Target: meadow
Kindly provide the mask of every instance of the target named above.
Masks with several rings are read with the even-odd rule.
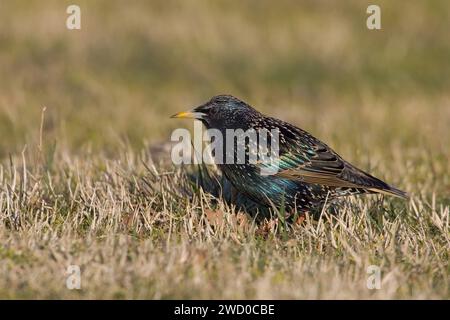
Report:
[[[382,30],[366,29],[366,8],[372,2],[360,1],[211,1],[76,1],[81,9],[81,31],[65,28],[67,1],[5,1],[0,2],[0,298],[51,299],[195,299],[449,299],[450,199],[450,3],[444,0],[418,1],[377,1],[382,13]],[[285,223],[273,224],[233,205],[212,188],[195,166],[174,167],[170,159],[170,133],[178,127],[192,128],[192,122],[168,118],[176,112],[186,110],[222,93],[234,94],[265,113],[288,121],[316,135],[349,161],[411,194],[408,200],[377,196],[350,197],[341,203],[337,215],[331,215],[325,207],[319,220],[309,218],[299,226]],[[68,266],[80,266],[81,289],[68,289]],[[380,289],[367,288],[371,265],[382,271]],[[211,167],[207,174],[220,175]]]

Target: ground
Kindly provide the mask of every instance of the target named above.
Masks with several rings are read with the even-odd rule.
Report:
[[[156,1],[126,4],[120,1],[78,2],[82,12],[82,30],[66,30],[66,3],[59,1],[3,1],[0,6],[0,288],[0,298],[188,298],[361,299],[449,298],[450,124],[450,81],[449,2],[441,1],[378,2],[382,11],[382,30],[368,30],[365,24],[367,3],[355,0],[342,3],[322,1],[248,1],[239,2],[219,1]],[[411,194],[409,201],[381,196],[350,197],[339,206],[338,216],[331,216],[325,207],[319,220],[306,219],[300,226],[283,223],[265,223],[215,197],[191,179],[196,168],[172,166],[166,144],[173,129],[183,127],[192,128],[192,122],[169,119],[170,114],[185,110],[221,93],[230,93],[256,106],[259,110],[302,127],[324,141],[349,161]],[[67,288],[74,275],[68,266],[80,267],[80,290]],[[378,269],[381,281],[379,289],[371,289]]]

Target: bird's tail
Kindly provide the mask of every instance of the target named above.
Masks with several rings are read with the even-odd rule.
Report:
[[[371,191],[371,192],[393,196],[395,196],[404,199],[408,199],[409,195],[405,192],[397,188],[392,186],[385,182],[373,176],[368,173],[361,170],[359,170],[364,176],[364,184],[366,185],[366,189]]]
[[[380,188],[370,188],[368,189],[376,193],[385,194],[398,197],[400,198],[407,199],[409,198],[409,195],[405,192],[392,186],[386,184],[386,187]]]

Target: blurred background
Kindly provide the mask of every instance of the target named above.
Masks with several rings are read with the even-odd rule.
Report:
[[[427,178],[430,171],[445,172],[449,159],[450,124],[450,1],[440,1],[291,1],[247,0],[243,1],[207,0],[185,1],[22,1],[0,0],[0,159],[6,160],[8,155],[20,152],[24,146],[38,142],[42,107],[46,106],[44,137],[66,151],[75,153],[91,150],[113,157],[123,142],[138,150],[150,144],[168,140],[173,129],[182,126],[190,127],[192,123],[169,119],[171,114],[199,104],[217,94],[232,94],[248,102],[261,111],[296,124],[324,140],[345,157],[366,169],[385,161],[386,175],[395,174],[389,167],[389,161],[397,161],[414,170],[415,162],[431,162],[415,171],[418,180]],[[67,5],[76,4],[81,8],[81,30],[66,29]],[[382,30],[367,30],[367,8],[370,4],[380,5]],[[436,178],[448,186],[448,176]]]

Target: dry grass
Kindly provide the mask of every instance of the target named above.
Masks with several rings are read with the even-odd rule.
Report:
[[[351,0],[344,5],[329,1],[283,1],[273,6],[271,1],[230,2],[226,1],[157,1],[124,5],[119,1],[92,2],[80,1],[83,19],[81,32],[71,32],[64,29],[66,3],[58,1],[4,1],[0,2],[0,233],[0,298],[386,298],[449,298],[450,122],[450,45],[447,34],[449,22],[447,1],[411,1],[406,4],[381,0],[383,32],[369,32],[365,27],[365,3]],[[345,158],[413,195],[409,201],[371,196],[347,199],[339,208],[339,215],[333,218],[325,210],[320,221],[307,220],[300,227],[280,224],[261,232],[264,224],[212,195],[188,178],[192,169],[172,168],[165,150],[156,152],[154,147],[167,140],[172,129],[191,124],[167,119],[169,115],[203,101],[217,93],[231,93],[250,102],[263,111],[297,124],[330,144]],[[82,290],[67,290],[65,270],[70,264],[82,267]],[[378,265],[383,273],[380,291],[366,288],[367,266]],[[47,108],[41,129],[41,115],[44,104]]]
[[[260,234],[261,225],[243,213],[237,214],[234,209],[221,201],[217,202],[195,186],[188,183],[189,179],[180,171],[151,173],[140,161],[140,156],[124,149],[120,160],[105,161],[102,157],[79,158],[55,155],[55,166],[51,172],[31,168],[18,162],[10,168],[1,167],[1,191],[0,201],[2,228],[0,295],[7,298],[297,298],[448,298],[449,205],[438,204],[435,197],[414,196],[409,203],[387,199],[383,201],[368,197],[344,202],[337,218],[324,213],[319,221],[308,220],[300,227],[276,225],[265,234]],[[80,265],[82,272],[82,290],[67,290],[65,268],[72,264]],[[381,266],[383,280],[381,290],[369,290],[366,286],[367,277],[366,268],[370,265]],[[144,162],[151,163],[145,154]]]

